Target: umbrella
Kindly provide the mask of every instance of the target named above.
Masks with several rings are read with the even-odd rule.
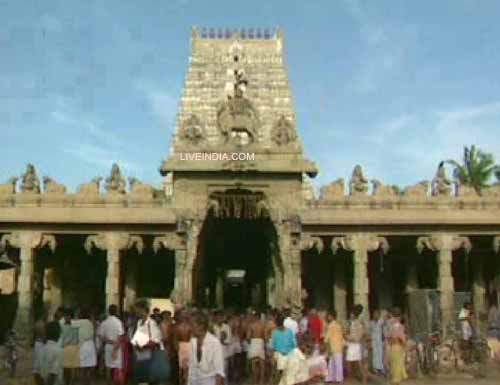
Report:
[[[4,270],[11,269],[16,267],[16,264],[11,260],[7,254],[7,253],[4,252],[0,257],[0,270]]]

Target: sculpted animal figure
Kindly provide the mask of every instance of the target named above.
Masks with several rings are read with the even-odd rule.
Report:
[[[320,200],[331,200],[339,197],[343,197],[345,193],[345,186],[344,179],[340,178],[336,180],[327,185],[321,187],[320,190]]]
[[[6,183],[0,184],[0,195],[8,195],[15,194],[16,192],[16,186],[18,179],[18,177],[11,177]]]
[[[26,172],[22,175],[21,186],[21,192],[34,193],[40,194],[40,182],[35,169],[34,165],[30,163],[27,165]]]
[[[410,186],[409,186],[405,188],[403,194],[404,196],[413,197],[424,197],[428,195],[429,187],[430,184],[429,181],[422,181],[414,185]]]
[[[432,182],[432,196],[445,195],[450,195],[452,187],[452,181],[448,178],[446,174],[446,170],[444,166],[444,162],[440,162],[435,176]]]
[[[43,178],[44,192],[47,193],[52,193],[65,194],[67,191],[67,187],[62,184],[56,182],[51,178],[46,176]]]
[[[368,179],[364,175],[361,165],[356,165],[353,171],[352,176],[350,180],[349,186],[350,190],[350,195],[363,195],[367,193],[369,188],[368,183]]]
[[[113,193],[126,194],[126,183],[125,179],[122,175],[119,167],[115,162],[112,166],[110,177],[106,178],[106,183],[105,188],[108,193]]]
[[[376,196],[387,196],[391,197],[397,195],[395,190],[393,186],[386,185],[382,184],[382,182],[374,178],[371,182],[373,186],[373,195]]]
[[[78,188],[78,194],[85,195],[99,195],[100,191],[100,184],[103,178],[101,177],[94,177],[91,182],[84,184],[80,185]]]
[[[132,194],[142,195],[145,195],[153,197],[154,193],[154,188],[150,185],[142,182],[136,178],[132,177],[129,178],[130,190]]]
[[[487,197],[500,197],[500,184],[496,184],[483,189],[482,194],[482,196]]]

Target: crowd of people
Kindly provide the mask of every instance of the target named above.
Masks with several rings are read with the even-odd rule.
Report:
[[[370,321],[362,305],[354,306],[347,320],[339,320],[335,311],[326,312],[310,309],[297,316],[292,315],[291,309],[260,311],[249,309],[243,313],[218,310],[176,308],[175,314],[157,309],[150,310],[147,300],[139,300],[132,311],[120,314],[117,305],[109,306],[107,314],[97,318],[85,310],[59,309],[51,321],[38,321],[35,326],[35,338],[33,371],[36,384],[61,385],[93,384],[100,375],[110,384],[145,383],[153,384],[170,383],[194,385],[220,385],[251,380],[253,384],[273,383],[283,385],[309,384],[317,382],[342,383],[346,375],[358,378],[363,384],[372,376],[385,377],[395,385],[406,379],[405,360],[406,335],[399,308],[388,311],[374,311]]]

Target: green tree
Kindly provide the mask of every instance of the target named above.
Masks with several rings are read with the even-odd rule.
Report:
[[[481,191],[488,186],[493,174],[500,174],[500,167],[496,165],[493,155],[480,150],[475,146],[473,145],[469,147],[465,146],[464,150],[462,162],[458,162],[454,160],[447,160],[446,163],[450,164],[453,168],[453,176],[460,184],[473,187],[478,194],[481,195]]]

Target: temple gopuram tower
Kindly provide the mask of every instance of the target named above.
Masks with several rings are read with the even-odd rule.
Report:
[[[192,32],[190,61],[180,105],[171,153],[161,167],[161,173],[171,181],[173,205],[201,232],[207,216],[211,213],[218,218],[249,220],[266,215],[276,232],[277,251],[280,269],[291,270],[283,284],[291,294],[287,300],[298,304],[300,294],[300,277],[299,266],[292,266],[294,252],[298,259],[299,251],[293,251],[290,237],[292,225],[298,226],[298,211],[302,205],[304,177],[317,175],[316,165],[304,157],[302,145],[297,130],[297,124],[284,56],[284,36],[280,30],[275,31],[256,29],[241,30],[201,29],[194,28]],[[197,253],[204,253],[200,248]]]

